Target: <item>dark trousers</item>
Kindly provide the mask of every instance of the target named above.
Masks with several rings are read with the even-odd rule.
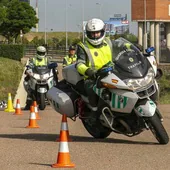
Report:
[[[98,101],[98,97],[96,93],[94,92],[93,87],[95,83],[95,81],[94,80],[86,79],[84,82],[84,87],[89,100],[90,105],[93,107],[97,107]]]

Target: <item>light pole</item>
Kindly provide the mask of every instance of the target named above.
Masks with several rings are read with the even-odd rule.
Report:
[[[143,49],[145,53],[145,49],[147,48],[147,29],[146,16],[146,0],[144,0],[144,48]]]
[[[82,0],[82,38],[83,40],[82,41],[84,42],[84,0]]]
[[[66,42],[65,46],[66,45],[65,51],[67,52],[68,43],[68,39],[67,28],[67,0],[65,2],[65,32]]]
[[[99,17],[101,20],[101,7],[102,7],[101,3],[96,3],[96,5],[99,5]]]
[[[67,1],[67,0],[65,2],[65,30],[66,44],[66,49],[65,49],[67,53],[68,45],[68,29],[67,31],[68,25],[68,20],[67,22],[68,18],[68,7],[72,7],[71,6],[73,5],[69,4],[69,6],[68,6]]]
[[[38,18],[38,0],[36,0],[36,11],[35,9],[36,13],[36,17]],[[38,32],[38,23],[36,23],[36,32]]]
[[[44,16],[45,14],[44,19],[45,21],[44,22],[45,26],[44,24],[45,30],[45,36],[44,34],[45,38],[45,46],[47,43],[47,39],[46,26],[46,0],[44,0],[45,7],[44,5],[45,9],[45,10],[44,14],[45,12]]]
[[[80,36],[81,24],[79,24],[77,25],[78,29],[78,36],[80,40]]]
[[[23,44],[23,33],[21,29],[20,32],[21,44]]]

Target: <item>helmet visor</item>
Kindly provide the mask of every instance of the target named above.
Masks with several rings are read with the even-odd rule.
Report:
[[[43,56],[47,53],[43,52],[37,51],[37,53],[39,56]]]
[[[104,34],[104,30],[99,30],[101,31],[87,31],[86,33],[88,38],[93,40],[97,40],[101,38],[101,36],[102,38]]]

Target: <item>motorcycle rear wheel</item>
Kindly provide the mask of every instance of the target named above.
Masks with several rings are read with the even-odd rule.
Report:
[[[159,118],[157,113],[155,113],[153,117],[148,118],[147,121],[149,127],[152,133],[158,141],[160,144],[167,144],[169,141],[169,137],[166,131]]]
[[[111,131],[110,129],[105,127],[101,124],[99,120],[95,121],[93,121],[90,119],[82,119],[82,122],[85,128],[89,133],[91,135],[95,138],[99,139],[103,139],[108,137],[110,135]]]

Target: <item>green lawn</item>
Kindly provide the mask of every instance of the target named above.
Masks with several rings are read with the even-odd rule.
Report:
[[[7,100],[8,96],[8,93],[11,93],[12,97],[13,99],[15,95],[23,72],[24,66],[21,62],[5,58],[1,57],[0,58],[0,101],[3,100]]]

